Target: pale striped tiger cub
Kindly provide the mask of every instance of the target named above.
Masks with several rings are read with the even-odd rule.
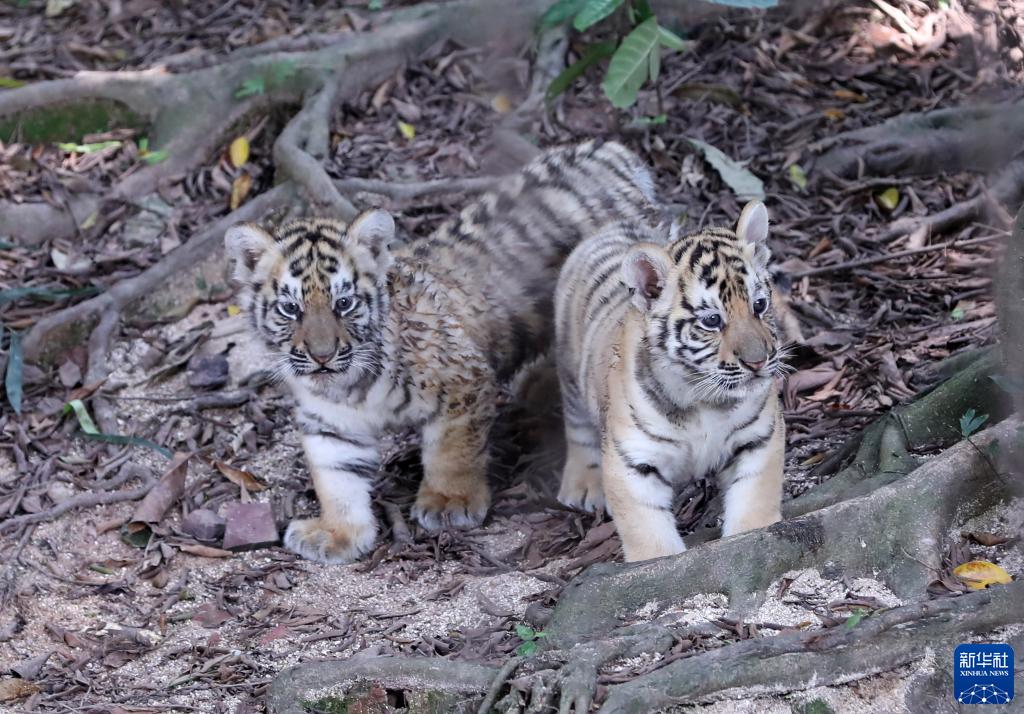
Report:
[[[241,302],[253,329],[296,398],[296,416],[321,511],[319,517],[291,522],[284,537],[287,546],[304,557],[326,562],[349,562],[370,549],[379,531],[371,507],[372,479],[380,464],[378,443],[382,430],[412,426],[421,428],[424,475],[412,513],[426,529],[479,524],[489,508],[487,440],[502,385],[524,361],[547,347],[552,331],[553,289],[561,263],[579,241],[613,219],[647,220],[655,214],[652,179],[641,161],[621,145],[592,143],[548,151],[477,200],[432,235],[392,250],[396,225],[385,211],[366,212],[349,225],[327,220],[295,221],[271,234],[250,223],[231,228],[226,234],[226,249],[235,262],[235,278],[243,284]]]
[[[715,473],[724,492],[724,536],[779,521],[783,469],[784,425],[774,376],[783,370],[772,307],[772,287],[768,271],[768,214],[763,204],[754,201],[743,210],[735,232],[716,228],[679,238],[637,223],[621,222],[580,243],[563,266],[556,292],[557,350],[568,446],[559,499],[568,505],[590,510],[608,507],[621,538],[627,562],[680,553],[685,549],[672,513],[673,484]]]

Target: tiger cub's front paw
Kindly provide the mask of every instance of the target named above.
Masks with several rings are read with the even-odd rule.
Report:
[[[486,482],[475,482],[458,489],[454,488],[445,492],[436,489],[423,482],[421,486],[415,503],[412,509],[412,515],[422,527],[429,531],[438,530],[447,526],[470,528],[481,524],[486,516],[490,501],[490,493]]]
[[[596,463],[589,463],[586,459],[582,459],[571,453],[564,468],[557,500],[566,506],[590,513],[599,513],[605,510],[606,505],[602,482],[600,465]]]
[[[327,523],[322,517],[291,521],[284,536],[284,543],[287,548],[307,559],[328,564],[343,564],[353,562],[372,548],[376,540],[377,531],[375,522],[354,524],[348,523]]]

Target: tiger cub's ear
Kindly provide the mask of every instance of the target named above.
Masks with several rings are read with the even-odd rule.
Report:
[[[766,244],[769,228],[769,221],[767,209],[761,201],[751,201],[743,209],[737,223],[736,234],[741,241],[753,246],[753,256],[755,260],[762,268],[766,266],[771,256]]]
[[[670,267],[670,258],[661,246],[651,243],[639,243],[630,248],[625,257],[621,268],[622,280],[630,291],[632,304],[640,310],[646,312],[662,293]]]
[[[376,209],[365,211],[355,218],[348,228],[347,233],[349,237],[370,250],[374,258],[385,268],[390,262],[388,246],[395,238],[396,226],[393,218],[387,211]]]
[[[240,223],[228,229],[225,234],[225,248],[227,256],[234,264],[233,278],[240,283],[249,282],[256,265],[266,252],[276,244],[271,235],[254,223]]]

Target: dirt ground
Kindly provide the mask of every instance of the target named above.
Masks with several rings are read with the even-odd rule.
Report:
[[[79,437],[79,422],[61,409],[83,386],[84,347],[50,370],[25,367],[25,414],[0,413],[0,520],[48,515],[4,532],[1,552],[0,679],[13,667],[30,689],[0,711],[149,711],[262,712],[262,692],[277,672],[296,663],[373,651],[501,662],[524,643],[514,629],[552,605],[567,580],[591,563],[622,558],[611,523],[562,509],[552,497],[557,481],[557,406],[550,399],[525,427],[510,414],[515,435],[498,438],[494,511],[482,527],[466,532],[420,533],[407,520],[408,540],[389,531],[365,563],[329,567],[300,560],[277,546],[241,553],[223,552],[181,530],[187,513],[249,500],[270,503],[278,527],[315,509],[286,393],[267,379],[230,294],[221,291],[169,322],[127,324],[109,362],[117,369],[99,389],[116,405],[120,433],[149,440],[171,451],[204,454],[191,460],[184,494],[141,549],[121,537],[136,504],[127,500],[48,516],[70,499],[103,490],[127,463],[160,477],[168,458],[147,446],[113,446]],[[804,270],[908,248],[906,235],[879,246],[878,237],[898,217],[931,214],[985,191],[985,177],[966,173],[878,181],[816,176],[804,187],[789,166],[806,165],[820,141],[903,113],[1024,97],[1018,30],[1024,27],[1024,3],[999,2],[1000,54],[981,58],[965,41],[948,38],[927,52],[901,46],[891,20],[870,2],[850,2],[803,21],[739,13],[700,29],[694,50],[664,57],[660,97],[646,89],[629,115],[614,112],[600,93],[599,74],[589,71],[532,127],[532,138],[542,147],[598,136],[621,139],[655,166],[660,191],[689,228],[730,221],[742,205],[687,139],[711,143],[764,180],[772,222],[772,247],[802,333],[784,392],[788,433],[786,497],[801,494],[829,476],[815,468],[873,418],[936,383],[936,362],[992,343],[995,320],[990,275],[1006,225],[971,224],[944,238],[991,239],[835,273],[791,279]],[[505,98],[525,93],[530,58],[444,46],[339,109],[332,121],[331,175],[404,181],[483,175],[499,169],[488,150]],[[65,76],[82,69],[138,69],[175,57],[196,62],[289,33],[363,28],[358,12],[279,2],[124,3],[124,19],[108,24],[105,2],[81,0],[51,19],[38,1],[0,6],[0,74],[26,81]],[[166,213],[142,230],[155,207],[120,206],[93,240],[24,248],[0,243],[0,290],[26,286],[75,291],[104,287],[155,262],[227,211],[235,169],[224,154],[159,189]],[[770,589],[755,621],[731,623],[725,597],[711,592],[679,609],[680,622],[708,625],[698,649],[793,628],[823,627],[855,610],[900,604],[883,583],[791,572]],[[117,146],[87,155],[50,145],[0,144],[0,199],[59,201],[75,182],[104,187],[137,163],[140,137],[128,132]],[[927,658],[914,667],[786,697],[756,696],[679,710],[708,712],[788,712],[820,699],[839,712],[889,712],[897,694],[939,664]],[[390,208],[405,234],[425,234],[465,202],[465,197],[429,198],[410,204],[364,193],[351,199]],[[406,437],[397,435],[377,500],[407,511],[415,489],[416,458]],[[272,142],[286,117],[270,111],[239,130],[251,139],[252,196],[273,185]],[[698,484],[679,496],[678,514],[684,533],[715,525],[714,484]],[[78,296],[0,301],[0,322],[19,330]],[[189,386],[194,356],[226,356],[230,377],[207,392]],[[1021,504],[1008,504],[970,530],[1007,534],[1021,531]],[[968,542],[955,533],[951,541],[1024,576],[1018,552]],[[250,491],[225,479],[213,460],[246,470],[266,488]],[[630,660],[602,673],[604,685],[658,665]],[[934,4],[910,0],[899,4],[911,18],[921,19]],[[206,408],[201,399],[239,396],[228,408]],[[877,196],[889,187],[898,190],[897,206],[887,209]],[[414,138],[402,136],[399,120],[415,127]],[[663,113],[664,124],[637,121]],[[139,486],[129,479],[110,492]]]

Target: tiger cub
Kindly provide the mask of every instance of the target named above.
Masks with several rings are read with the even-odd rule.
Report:
[[[352,561],[372,547],[379,531],[371,507],[372,482],[380,464],[379,438],[383,431],[413,426],[421,432],[424,476],[412,511],[425,529],[480,524],[489,506],[487,442],[501,388],[520,365],[547,347],[552,333],[553,289],[562,261],[583,236],[592,234],[613,219],[651,220],[655,213],[652,177],[639,159],[621,145],[590,143],[548,151],[478,199],[429,237],[392,248],[396,227],[390,215],[378,210],[363,213],[349,225],[329,220],[301,220],[287,224],[272,234],[251,223],[231,227],[224,238],[251,327],[296,399],[295,415],[320,508],[320,516],[291,522],[284,538],[287,547],[307,558],[332,563]]]
[[[580,244],[564,264],[556,290],[557,349],[568,450],[558,499],[568,505],[594,511],[607,505],[621,538],[626,561],[638,561],[684,551],[672,510],[673,484],[715,473],[725,494],[723,536],[779,521],[783,469],[784,423],[774,378],[782,369],[768,270],[768,214],[762,202],[752,202],[743,209],[735,232],[716,228],[679,238],[630,221],[611,226]]]

